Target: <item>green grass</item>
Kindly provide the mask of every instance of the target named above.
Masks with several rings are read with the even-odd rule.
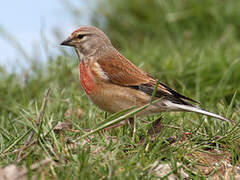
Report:
[[[128,11],[130,16],[134,15],[134,21],[125,27],[121,22],[116,20],[117,16],[104,15],[105,11],[99,8],[108,23],[100,26],[109,34],[115,46],[119,48],[122,53],[138,66],[152,74],[162,82],[182,93],[201,102],[201,107],[234,120],[234,125],[193,113],[164,113],[143,118],[148,123],[144,123],[136,117],[136,130],[134,134],[128,125],[105,132],[97,132],[82,139],[86,129],[94,130],[106,121],[117,119],[121,113],[112,118],[92,104],[80,87],[76,56],[67,53],[62,48],[60,56],[50,58],[47,64],[30,63],[30,70],[19,73],[10,73],[1,68],[0,73],[0,167],[16,164],[21,167],[26,166],[28,170],[27,175],[30,179],[32,176],[43,177],[47,179],[155,179],[154,165],[168,163],[176,176],[181,178],[179,162],[191,179],[203,179],[220,175],[220,171],[224,169],[222,164],[226,163],[236,168],[239,168],[240,120],[240,88],[240,55],[239,32],[237,18],[240,14],[236,10],[239,6],[233,3],[217,5],[210,3],[206,9],[200,8],[198,4],[185,5],[171,2],[159,5],[163,10],[161,17],[175,11],[185,13],[186,8],[194,9],[183,19],[169,22],[161,19],[155,30],[153,28],[157,21],[151,13],[151,9],[145,8],[145,16],[136,16],[141,12],[135,12],[132,6],[117,5],[111,4],[112,14],[120,12],[116,7],[120,7],[122,12]],[[152,122],[161,117],[162,129],[153,142],[147,132]],[[48,88],[52,88],[39,127],[35,123],[38,117],[45,94]],[[59,131],[53,130],[59,122],[68,122],[71,126]],[[48,163],[42,167],[33,169],[32,165],[40,163],[47,158],[51,159],[53,163]],[[34,130],[35,134],[29,146],[25,146],[28,136]],[[208,18],[215,19],[216,27],[207,20]],[[205,173],[202,168],[211,167],[209,174]],[[228,7],[228,11],[223,11],[223,7]],[[17,158],[20,150],[21,157]],[[138,3],[138,10],[142,4]],[[150,33],[143,33],[148,29]],[[154,8],[159,4],[153,4]],[[198,8],[198,14],[194,10]],[[134,28],[135,36],[131,28]],[[174,142],[169,140],[174,138]],[[152,19],[151,23],[146,24]]]

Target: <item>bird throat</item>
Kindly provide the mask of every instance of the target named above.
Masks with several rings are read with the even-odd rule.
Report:
[[[78,56],[79,62],[83,61],[85,59],[85,55],[83,53],[82,54],[78,48],[75,48],[75,50]]]

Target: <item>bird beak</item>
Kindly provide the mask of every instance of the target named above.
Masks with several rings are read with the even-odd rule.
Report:
[[[63,41],[60,45],[67,46],[73,46],[72,42],[72,38],[68,37],[67,39]]]

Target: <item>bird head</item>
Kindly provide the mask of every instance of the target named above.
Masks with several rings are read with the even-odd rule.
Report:
[[[71,46],[75,48],[80,60],[85,57],[88,56],[94,55],[94,54],[104,50],[105,49],[112,46],[110,41],[106,35],[99,29],[95,27],[89,26],[87,27],[82,27],[72,32],[68,38],[61,43],[61,45],[67,46]]]

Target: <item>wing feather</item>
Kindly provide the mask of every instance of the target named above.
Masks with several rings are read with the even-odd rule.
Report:
[[[118,85],[122,86],[126,86],[132,88],[140,90],[150,95],[152,94],[157,82],[155,79],[148,74],[138,68],[132,63],[119,53],[113,52],[115,53],[110,54],[107,56],[102,57],[97,61],[101,68],[108,77],[111,82]],[[159,83],[158,88],[156,93],[156,97],[163,98],[170,100],[173,102],[180,104],[183,104],[192,105],[184,100],[191,101],[197,103],[199,103],[198,102],[187,97],[181,94],[170,88],[162,83]]]
[[[116,55],[115,53],[110,55],[99,59],[98,62],[102,69],[104,71],[111,81],[113,83],[123,86],[132,86],[136,85],[143,84],[150,82],[150,78],[148,77],[146,73],[137,68],[134,64],[129,61],[123,56],[119,54]]]

